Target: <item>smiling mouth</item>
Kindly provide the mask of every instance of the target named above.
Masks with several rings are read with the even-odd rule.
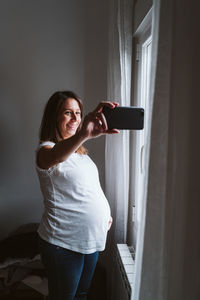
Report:
[[[70,125],[68,123],[66,127],[70,129],[75,130],[77,129],[78,125],[73,124],[75,125]]]

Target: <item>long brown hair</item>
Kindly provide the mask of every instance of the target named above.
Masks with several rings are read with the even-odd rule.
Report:
[[[81,112],[81,118],[83,114],[83,105],[81,100],[74,92],[70,91],[57,91],[50,97],[45,107],[41,123],[39,137],[40,141],[51,141],[55,143],[59,142],[58,141],[58,135],[61,139],[63,137],[61,137],[57,128],[57,122],[58,114],[65,100],[69,98],[73,98],[74,99],[78,102]],[[77,153],[83,154],[87,154],[87,151],[82,145],[78,148]],[[80,127],[76,130],[80,130]]]

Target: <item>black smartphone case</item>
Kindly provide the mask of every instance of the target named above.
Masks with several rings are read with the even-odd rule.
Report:
[[[124,107],[120,106],[113,108],[114,109],[105,106],[102,111],[106,119],[108,127],[108,129],[115,129],[113,128],[120,129],[139,130],[143,129],[144,125],[144,109],[142,108],[134,107],[132,106],[128,107]]]

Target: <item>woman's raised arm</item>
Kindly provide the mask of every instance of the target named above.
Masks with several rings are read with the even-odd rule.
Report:
[[[52,147],[50,146],[44,146],[39,149],[37,155],[37,164],[40,168],[44,169],[48,169],[61,162],[65,161],[72,153],[76,152],[79,147],[85,142],[90,139],[98,137],[104,134],[112,134],[119,133],[119,130],[116,129],[108,130],[106,121],[104,116],[102,112],[103,107],[106,106],[113,108],[119,105],[115,102],[111,102],[103,101],[105,102],[100,102],[96,109],[92,112],[87,115],[84,119],[80,130],[73,135],[68,138],[61,140]]]

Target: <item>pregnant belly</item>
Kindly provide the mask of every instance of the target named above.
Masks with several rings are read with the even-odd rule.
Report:
[[[84,223],[84,222],[88,224],[88,226],[108,226],[109,221],[110,217],[110,209],[108,204],[103,198],[103,201],[93,201],[93,203],[88,203],[81,208],[78,214],[80,215],[80,222]]]
[[[86,231],[91,229],[96,230],[100,229],[104,231],[108,229],[110,217],[110,208],[106,199],[107,198],[102,198],[101,201],[97,200],[90,201],[86,202],[80,202],[75,205],[73,204],[66,205],[65,209],[57,208],[51,208],[53,209],[48,208],[47,218],[55,229],[60,229],[66,232],[67,231]]]

